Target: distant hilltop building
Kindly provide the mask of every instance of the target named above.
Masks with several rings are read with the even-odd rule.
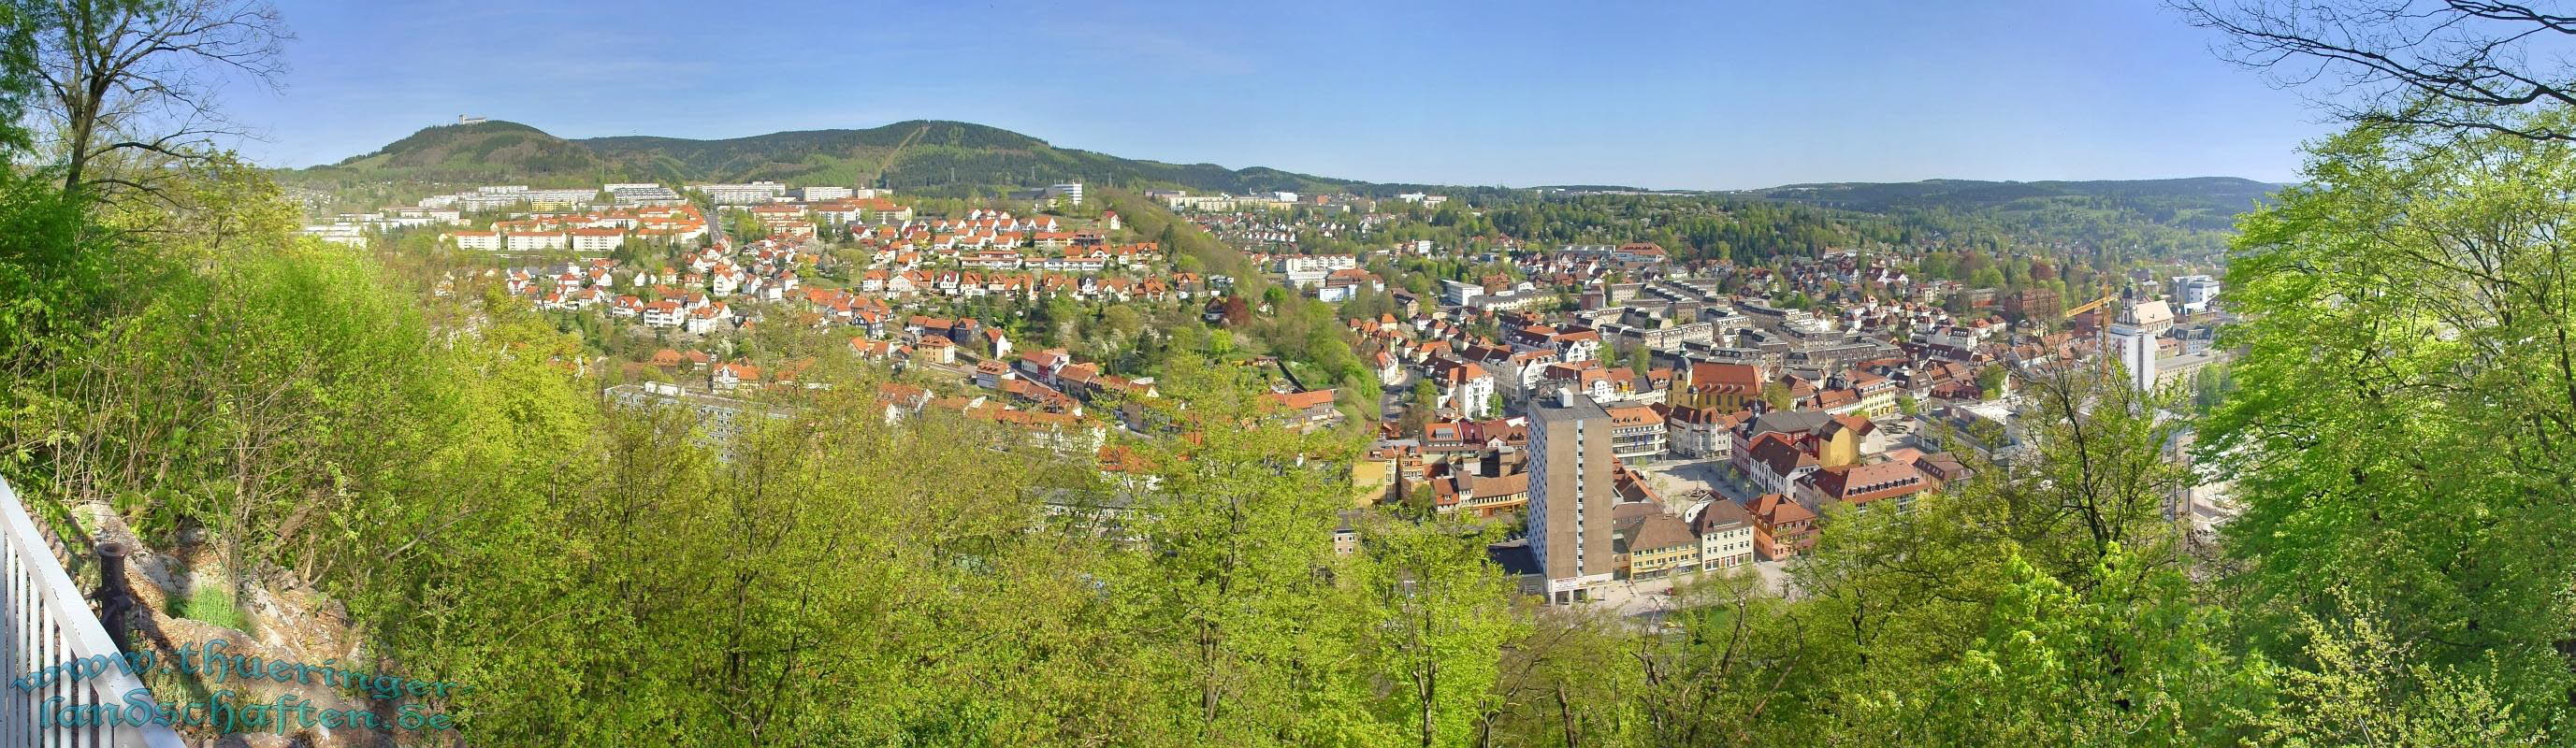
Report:
[[[463,125],[480,124],[488,121],[488,119],[483,117],[477,117],[461,114],[457,118],[456,125]]]

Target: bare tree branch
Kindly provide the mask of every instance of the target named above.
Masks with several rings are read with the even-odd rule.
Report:
[[[290,38],[274,8],[262,0],[62,0],[25,4],[39,91],[36,107],[47,116],[47,141],[58,152],[66,190],[91,190],[109,197],[138,191],[150,194],[148,173],[201,162],[218,151],[217,138],[247,134],[224,118],[213,96],[227,82],[239,80],[274,88],[283,72],[282,43]],[[115,153],[150,153],[158,159],[125,160],[107,158]]]
[[[2172,5],[2190,24],[2225,34],[2214,50],[2224,59],[2264,73],[2284,87],[2325,84],[2319,103],[2342,119],[2360,123],[2426,126],[2457,131],[2483,131],[2545,141],[2576,141],[2576,131],[2559,124],[2534,124],[2528,117],[2543,106],[2576,106],[2576,68],[2565,55],[2576,50],[2576,15],[2549,13],[2525,5],[2487,0],[2173,0]]]

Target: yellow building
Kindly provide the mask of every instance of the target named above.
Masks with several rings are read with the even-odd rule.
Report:
[[[1812,454],[1818,467],[1832,467],[1860,462],[1863,438],[1875,427],[1867,418],[1856,414],[1832,415],[1819,411],[1803,410],[1799,411],[1774,411],[1757,416],[1751,426],[1738,434],[1739,441],[1733,448],[1740,467],[1767,458],[1755,453],[1754,447],[1764,434],[1777,433],[1784,435],[1787,444],[1801,452]]]
[[[1356,492],[1353,504],[1357,507],[1368,507],[1383,502],[1391,492],[1394,469],[1393,459],[1359,459],[1352,462],[1351,469],[1351,480]]]
[[[1857,415],[1833,416],[1818,428],[1817,455],[1819,467],[1826,468],[1856,464],[1860,461],[1862,440],[1875,426],[1865,417]]]
[[[1700,564],[1700,544],[1686,522],[1665,512],[1658,506],[1647,513],[1619,522],[1619,529],[1630,579],[1657,579],[1679,571],[1696,570]]]
[[[1857,412],[1868,417],[1882,417],[1896,414],[1896,401],[1900,388],[1893,381],[1881,376],[1864,371],[1855,371],[1845,376],[1845,385],[1859,392],[1860,402]]]
[[[1355,507],[1364,507],[1395,500],[1397,496],[1396,482],[1400,480],[1419,485],[1426,477],[1426,466],[1419,450],[1413,447],[1400,446],[1370,450],[1351,465],[1351,479],[1355,492],[1354,503]]]
[[[1669,402],[1679,406],[1703,409],[1724,413],[1745,409],[1751,403],[1759,401],[1766,378],[1760,368],[1752,365],[1701,362],[1684,367],[1677,373],[1679,379],[1673,385]]]

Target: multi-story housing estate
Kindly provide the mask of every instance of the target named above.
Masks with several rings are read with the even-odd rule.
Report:
[[[1081,205],[1084,200],[1083,184],[1079,183],[1061,183],[1048,186],[1043,191],[1044,199],[1057,202],[1064,205]]]
[[[1358,259],[1352,255],[1288,255],[1279,258],[1280,271],[1289,285],[1301,288],[1321,286],[1334,271],[1358,269]]]
[[[540,189],[523,191],[517,195],[533,209],[541,211],[573,209],[590,205],[597,200],[597,192],[589,189]]]
[[[685,204],[687,199],[671,188],[655,184],[611,184],[604,189],[612,196],[614,204],[620,207],[667,206]]]
[[[566,232],[570,249],[576,253],[593,254],[603,254],[615,251],[625,240],[627,235],[625,231],[611,228],[576,228]]]
[[[569,243],[567,235],[560,231],[529,231],[527,232],[508,232],[503,235],[503,247],[506,251],[517,252],[535,252],[568,249]]]

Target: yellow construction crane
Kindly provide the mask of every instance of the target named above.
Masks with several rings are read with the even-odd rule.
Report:
[[[2067,310],[2063,316],[2070,319],[2085,313],[2102,307],[2115,299],[2115,295],[2107,294],[2099,299]]]

